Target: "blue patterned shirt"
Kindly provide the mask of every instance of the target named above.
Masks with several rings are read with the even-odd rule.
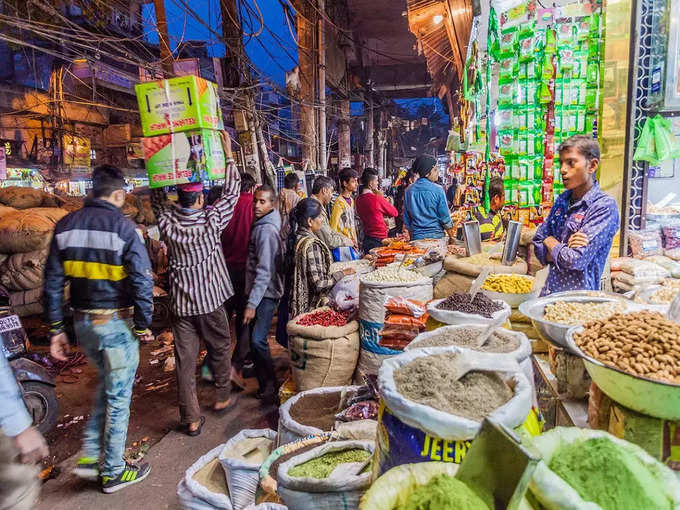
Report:
[[[416,240],[428,238],[439,239],[444,238],[444,230],[451,229],[453,225],[443,187],[423,177],[422,177],[406,189],[404,200],[404,225],[411,233],[411,239]]]
[[[571,290],[599,290],[601,276],[605,266],[614,237],[619,227],[619,216],[618,207],[614,199],[600,190],[597,183],[578,201],[570,206],[571,191],[567,190],[557,198],[546,221],[539,227],[533,241],[536,255],[542,264],[547,264],[547,249],[544,244],[544,240],[551,236],[560,241],[551,252],[550,272],[542,295]],[[567,246],[570,236],[578,231],[587,235],[589,242],[585,247],[572,249]]]

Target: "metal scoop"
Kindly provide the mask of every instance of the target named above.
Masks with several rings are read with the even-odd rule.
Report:
[[[483,422],[479,433],[472,443],[455,476],[487,501],[489,494],[493,499],[494,509],[518,510],[525,494],[534,471],[540,459],[540,455],[523,445],[520,438],[511,430],[486,418]]]
[[[472,282],[470,290],[471,297],[470,298],[470,302],[472,302],[478,293],[481,289],[486,279],[491,271],[491,267],[488,266],[483,268],[479,276]]]

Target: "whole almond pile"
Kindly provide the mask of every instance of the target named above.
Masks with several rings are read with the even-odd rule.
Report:
[[[588,322],[584,326],[584,332],[574,335],[575,342],[585,353],[607,365],[615,367],[635,375],[666,382],[680,384],[680,326],[668,320],[662,314],[642,311],[628,314],[616,314],[607,319]]]

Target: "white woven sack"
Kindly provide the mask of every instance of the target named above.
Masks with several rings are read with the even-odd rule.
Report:
[[[217,509],[232,510],[232,505],[228,495],[222,494],[214,493],[193,479],[194,475],[202,468],[215,459],[216,459],[224,447],[223,443],[201,457],[185,471],[185,475],[178,485],[177,492],[182,508],[189,510],[213,510]]]
[[[369,375],[377,375],[384,360],[394,357],[397,354],[384,354],[374,353],[368,350],[362,348],[360,351],[358,362],[353,378],[354,385],[364,385],[364,376]]]
[[[433,293],[433,288],[432,279],[428,277],[412,282],[376,282],[361,280],[360,287],[359,318],[364,320],[382,324],[384,322],[385,314],[384,306],[385,296],[399,296],[410,299],[426,302],[432,299]]]
[[[493,322],[497,321],[501,324],[505,322],[510,317],[512,310],[508,304],[501,300],[494,301],[500,303],[504,308],[494,313],[490,319],[481,315],[461,312],[444,310],[437,308],[438,304],[445,300],[441,299],[429,302],[427,308],[429,315],[434,319],[445,324],[452,325],[456,325],[467,324],[488,325]]]
[[[250,505],[244,510],[288,510],[288,508],[284,505],[279,504],[275,503],[268,502],[262,503],[255,505]]]
[[[449,440],[466,440],[474,438],[480,429],[481,423],[473,420],[443,412],[412,401],[398,392],[394,378],[394,372],[418,358],[439,354],[455,353],[459,355],[456,360],[461,375],[473,370],[503,372],[514,387],[513,396],[510,400],[489,414],[489,418],[512,429],[522,424],[531,410],[532,400],[531,385],[515,360],[507,356],[466,350],[452,346],[447,347],[416,349],[384,361],[380,370],[378,381],[381,394],[387,407],[399,420],[412,427],[417,428],[433,436]]]
[[[290,414],[291,407],[299,400],[306,395],[313,394],[318,394],[333,393],[345,390],[349,395],[354,394],[358,390],[358,386],[338,386],[336,387],[324,387],[306,391],[299,393],[288,400],[279,408],[279,416],[277,442],[277,447],[287,444],[307,436],[321,434],[328,431],[323,431],[315,427],[306,426],[294,421]]]
[[[296,456],[280,465],[277,474],[279,495],[288,508],[292,510],[317,509],[321,510],[358,509],[360,500],[371,483],[371,475],[370,471],[358,475],[334,472],[327,479],[305,478],[295,478],[288,475],[289,470],[293,467],[330,452],[354,448],[363,449],[373,454],[376,444],[372,441],[343,441],[325,444]]]
[[[247,506],[255,503],[255,496],[259,481],[259,471],[261,464],[248,462],[243,460],[223,457],[224,453],[231,449],[234,445],[247,438],[258,438],[263,437],[272,440],[275,444],[276,438],[276,432],[269,429],[245,429],[240,432],[230,439],[224,446],[220,453],[219,460],[225,473],[227,484],[233,507],[236,510],[241,510]]]
[[[557,427],[539,436],[534,438],[534,446],[540,452],[542,459],[537,466],[529,485],[529,489],[541,505],[548,510],[602,510],[598,504],[585,501],[581,498],[577,491],[551,470],[548,466],[553,455],[560,446],[571,443],[596,438],[607,438],[613,442],[620,448],[626,450],[636,456],[654,475],[660,482],[663,488],[665,496],[670,500],[671,508],[676,510],[680,508],[680,483],[672,470],[668,467],[655,459],[640,447],[627,441],[617,438],[606,432],[598,430],[583,429],[575,427]]]

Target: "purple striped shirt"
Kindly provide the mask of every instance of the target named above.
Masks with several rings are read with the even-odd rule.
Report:
[[[172,311],[177,316],[181,317],[207,314],[215,310],[233,295],[233,289],[226,266],[221,243],[221,233],[230,221],[240,192],[240,177],[233,161],[227,162],[227,170],[222,196],[209,208],[201,210],[181,209],[170,204],[164,189],[156,189],[151,192],[152,207],[157,219],[162,238],[168,248],[169,282]]]

